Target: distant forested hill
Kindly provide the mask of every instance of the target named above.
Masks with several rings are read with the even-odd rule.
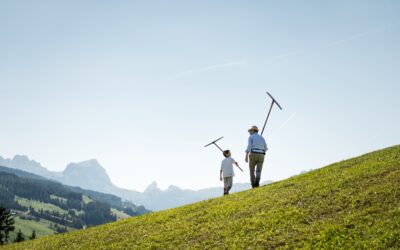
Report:
[[[150,212],[142,206],[137,206],[128,202],[123,202],[120,198],[116,196],[83,189],[78,187],[70,187],[54,181],[48,180],[42,177],[19,170],[4,167],[0,167],[0,205],[12,210],[18,221],[23,220],[27,220],[31,222],[36,222],[45,221],[50,223],[48,226],[52,231],[59,232],[67,231],[69,229],[80,229],[85,227],[103,224],[109,222],[116,221],[117,219],[144,214]]]

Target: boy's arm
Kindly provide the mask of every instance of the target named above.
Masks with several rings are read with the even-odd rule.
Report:
[[[234,164],[243,172],[243,171],[240,167],[238,163],[237,164],[236,160]]]
[[[221,168],[220,173],[220,181],[222,181],[222,174],[223,172]]]

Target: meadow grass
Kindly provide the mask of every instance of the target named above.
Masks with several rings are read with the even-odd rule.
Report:
[[[93,201],[91,198],[86,195],[82,195],[82,200],[84,204],[87,204]]]
[[[11,236],[12,239],[15,238],[16,234],[20,229],[26,238],[27,237],[31,236],[33,229],[36,233],[36,237],[41,237],[54,234],[55,232],[54,230],[50,229],[50,225],[52,222],[42,219],[41,218],[39,222],[33,220],[29,220],[21,219],[20,217],[16,217],[14,227],[15,225],[15,230]]]
[[[43,211],[54,212],[52,211],[57,212],[62,215],[68,213],[67,211],[55,205],[48,203],[41,202],[39,201],[31,200],[24,198],[16,196],[15,199],[18,203],[20,205],[24,207],[32,207],[36,210],[34,211],[40,211],[38,210],[43,209]]]
[[[111,213],[117,217],[117,220],[120,220],[125,219],[130,217],[131,216],[127,214],[122,211],[120,211],[114,208],[111,208]]]
[[[61,197],[51,194],[50,196],[50,200],[51,199],[57,200],[65,204],[67,203],[68,199]]]

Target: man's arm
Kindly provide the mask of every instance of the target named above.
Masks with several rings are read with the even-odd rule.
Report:
[[[247,164],[248,160],[249,154],[251,151],[252,140],[251,135],[248,140],[248,145],[246,151],[245,161]]]
[[[248,140],[248,145],[246,151],[246,153],[249,153],[251,151],[252,141],[252,137],[250,136]]]
[[[266,140],[264,138],[264,147],[265,153],[268,149],[267,144],[266,145]]]
[[[220,181],[222,181],[222,174],[223,172],[221,168],[220,173]]]

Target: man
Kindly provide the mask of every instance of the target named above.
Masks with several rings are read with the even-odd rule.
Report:
[[[246,157],[244,161],[249,162],[250,176],[251,183],[253,188],[259,187],[259,185],[265,154],[268,148],[264,138],[258,134],[259,129],[255,126],[252,126],[248,131],[250,135],[248,142],[248,146],[246,150]],[[250,158],[250,163],[249,161]]]

